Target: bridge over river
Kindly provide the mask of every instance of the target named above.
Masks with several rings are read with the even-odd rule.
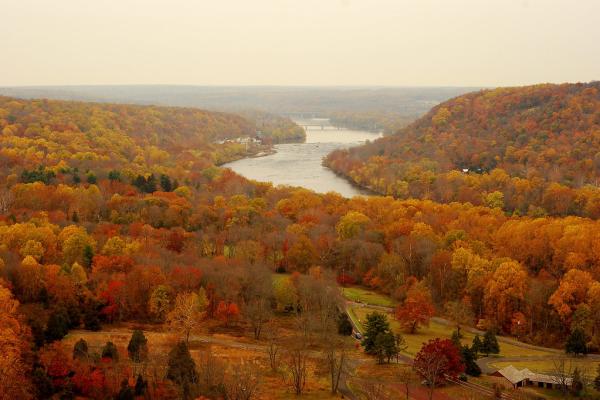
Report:
[[[327,130],[338,130],[343,129],[332,125],[329,118],[323,118],[315,116],[317,113],[283,113],[281,114],[289,117],[297,124],[301,126],[306,130],[310,128],[314,129]]]

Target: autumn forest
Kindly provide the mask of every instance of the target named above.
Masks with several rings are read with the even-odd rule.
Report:
[[[252,112],[240,115],[187,108],[0,97],[0,393],[0,399],[59,398],[218,398],[235,399],[270,398],[276,389],[289,393],[317,392],[324,381],[326,393],[362,393],[368,398],[385,398],[383,392],[358,378],[370,375],[343,357],[375,357],[381,365],[411,350],[401,343],[438,316],[463,326],[517,339],[532,345],[563,349],[567,338],[582,332],[586,353],[600,351],[600,150],[600,84],[543,85],[478,91],[445,101],[408,126],[369,144],[331,153],[324,162],[336,172],[382,196],[343,197],[335,193],[320,194],[305,189],[252,181],[218,165],[269,150],[272,143],[303,140],[303,131],[290,120]],[[390,300],[390,314],[367,314],[362,343],[349,337],[359,326],[345,314],[349,297],[340,288],[364,290]],[[246,346],[243,351],[262,352],[263,366],[237,365],[235,356],[204,352],[196,366],[189,351],[205,339],[224,347],[232,337]],[[432,339],[413,362],[423,364],[427,354],[443,353],[457,365],[447,365],[447,376],[462,374],[469,361],[449,340]],[[267,139],[249,146],[239,139],[254,136],[261,129]],[[353,389],[347,388],[345,364],[355,367]],[[93,347],[89,340],[100,337],[105,341]],[[117,338],[127,332],[124,344]]]

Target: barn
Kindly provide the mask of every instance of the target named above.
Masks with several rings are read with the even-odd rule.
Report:
[[[514,388],[529,386],[536,386],[542,388],[559,388],[564,385],[571,386],[572,382],[572,378],[561,378],[557,376],[537,373],[532,372],[527,368],[520,370],[511,365],[496,371],[491,375],[505,378]]]

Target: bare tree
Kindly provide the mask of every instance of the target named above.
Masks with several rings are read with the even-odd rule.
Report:
[[[309,355],[307,347],[304,343],[300,343],[287,352],[285,359],[285,370],[283,373],[284,382],[291,387],[296,395],[301,395],[305,387],[308,374],[308,355]]]
[[[256,393],[260,381],[259,372],[259,367],[255,363],[243,362],[234,366],[232,372],[225,377],[224,388],[226,399],[231,400],[251,400]]]
[[[13,203],[14,199],[13,193],[12,192],[8,186],[4,186],[0,187],[0,214],[7,214],[11,207]]]
[[[568,391],[568,387],[572,379],[573,371],[573,367],[570,361],[567,362],[565,358],[561,356],[561,358],[553,360],[553,371],[554,380],[555,384],[559,385],[560,389],[565,395]]]
[[[269,300],[261,297],[255,297],[248,302],[244,307],[244,314],[249,321],[252,327],[255,340],[259,340],[265,323],[267,323],[272,316],[271,305]]]
[[[401,352],[405,351],[408,347],[408,345],[404,337],[401,333],[396,333],[394,336],[396,347],[397,352],[396,353],[396,362],[398,363],[400,362],[400,358]]]
[[[267,331],[267,337],[268,343],[267,348],[267,353],[269,357],[270,365],[272,371],[275,372],[279,369],[280,355],[280,348],[276,340],[277,336],[277,331],[275,327],[270,327]]]
[[[419,366],[413,366],[417,372],[423,376],[427,382],[429,389],[429,399],[432,400],[435,387],[440,375],[440,372],[444,369],[448,362],[447,358],[443,355],[432,353],[426,353],[420,360]]]
[[[389,400],[390,398],[386,390],[385,385],[381,381],[372,379],[362,379],[356,382],[359,389],[365,396],[369,400],[373,399],[382,400]]]
[[[225,369],[223,363],[218,358],[214,356],[210,347],[208,351],[201,353],[198,365],[198,379],[201,392],[207,394],[213,394],[220,390],[220,389],[224,383],[225,377]]]
[[[418,382],[418,378],[410,366],[406,365],[401,368],[398,374],[399,381],[404,385],[406,400],[409,400],[410,396],[410,386],[417,382]]]
[[[343,340],[333,340],[333,341],[326,351],[327,368],[330,376],[331,392],[333,394],[337,393],[341,377],[346,372],[347,356],[345,345]]]
[[[258,264],[253,264],[245,271],[245,275],[242,280],[242,286],[240,294],[244,302],[243,312],[245,316],[249,321],[252,327],[255,340],[260,339],[261,332],[265,324],[271,319],[272,315],[271,302],[273,298],[273,288],[271,274],[267,268]]]

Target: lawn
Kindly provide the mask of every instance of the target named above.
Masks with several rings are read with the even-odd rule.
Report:
[[[280,273],[274,273],[272,274],[273,284],[275,285],[279,284],[281,282],[289,279],[291,275],[290,274]]]
[[[400,326],[390,313],[387,319],[389,320],[393,331],[402,333],[407,343],[408,347],[405,352],[408,356],[414,356],[420,349],[423,343],[435,338],[450,338],[454,327],[441,324],[432,321],[428,327],[422,327],[414,334],[403,333]],[[511,344],[500,342],[500,356],[512,357],[515,356],[539,356],[557,354],[539,350],[521,347]],[[376,311],[381,312],[379,310],[365,306],[355,306],[350,308],[349,313],[354,320],[358,322],[360,327],[366,319],[366,315],[371,312]],[[463,330],[463,344],[470,344],[474,338],[474,334],[467,332]]]
[[[394,307],[397,303],[388,296],[380,294],[370,290],[354,286],[355,287],[346,287],[342,288],[342,293],[345,298],[351,301],[371,305],[387,307]]]
[[[355,326],[357,326],[359,331],[361,334],[364,333],[364,330],[363,330],[358,318],[355,313],[353,308],[351,307],[348,308],[348,313],[349,317],[353,322]]]

